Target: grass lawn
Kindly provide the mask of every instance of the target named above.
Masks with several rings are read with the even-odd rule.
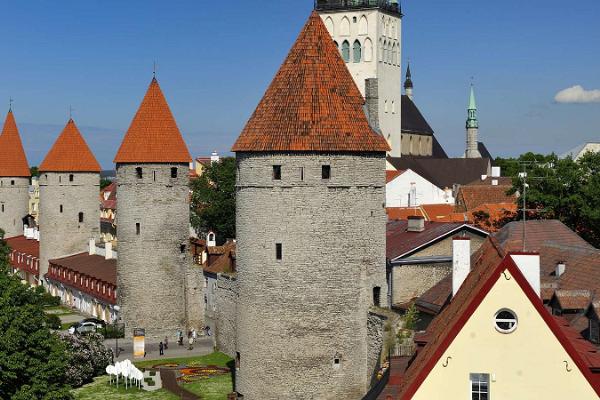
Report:
[[[214,353],[202,356],[161,359],[159,360],[147,361],[133,362],[139,368],[150,368],[155,365],[159,364],[172,363],[189,366],[204,366],[211,365],[223,367],[227,367],[232,360],[229,356],[219,352]]]
[[[121,386],[117,389],[115,385],[109,385],[109,380],[108,376],[103,376],[94,379],[94,382],[72,391],[73,395],[76,400],[103,400],[107,399],[116,400],[178,400],[177,396],[163,389],[158,390],[153,392],[149,392],[133,388],[128,390]]]
[[[200,396],[202,400],[227,400],[227,395],[233,391],[233,380],[231,374],[226,374],[213,377],[181,385],[187,390]]]
[[[58,316],[66,315],[70,315],[75,313],[73,310],[67,307],[63,306],[56,306],[54,307],[46,307],[45,306],[44,311],[49,314],[54,314]]]

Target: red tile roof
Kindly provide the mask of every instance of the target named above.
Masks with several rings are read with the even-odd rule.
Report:
[[[407,230],[408,226],[408,221],[404,220],[390,222],[387,224],[386,241],[386,248],[387,258],[392,260],[396,258],[404,256],[428,244],[442,239],[463,229],[468,229],[474,232],[480,232],[482,236],[487,235],[485,232],[463,223],[445,223],[425,221],[425,230],[421,232],[410,232]]]
[[[400,170],[402,171],[394,170],[386,170],[386,183],[388,183],[392,181],[397,177],[403,174],[406,171]]]
[[[590,304],[592,300],[592,292],[588,290],[559,290],[554,291],[554,297],[558,302],[562,310],[585,310]]]
[[[73,120],[71,118],[39,167],[40,172],[100,172],[101,168],[93,154],[81,134]]]
[[[385,209],[389,220],[406,220],[410,216],[420,216],[425,217],[423,210],[419,207],[389,207]]]
[[[464,186],[461,186],[457,195],[456,204],[456,212],[463,212],[470,211],[483,204],[496,203],[514,203],[516,199],[516,195],[507,195],[507,191],[512,190],[512,185],[508,186],[474,185],[468,185]]]
[[[476,266],[467,277],[460,289],[450,304],[434,321],[430,326],[427,345],[419,352],[404,376],[398,388],[398,399],[411,399],[428,375],[488,293],[502,275],[503,271],[507,269],[555,336],[574,361],[576,365],[596,392],[600,396],[600,384],[599,375],[593,373],[600,365],[600,360],[596,349],[584,342],[577,332],[569,330],[565,323],[561,323],[548,312],[510,256],[506,255],[501,262],[497,262],[495,251],[491,250],[492,257],[487,261]]]
[[[208,247],[209,254],[221,254],[221,256],[215,260],[212,264],[203,266],[203,271],[211,273],[227,273],[235,272],[236,256],[236,242],[230,241],[221,246]]]
[[[5,239],[9,247],[13,250],[21,253],[30,255],[36,258],[39,258],[39,254],[40,242],[34,239],[27,239],[22,235]]]
[[[63,267],[70,270],[110,284],[116,286],[117,284],[117,259],[105,259],[105,257],[98,255],[91,255],[87,252],[78,254],[58,259],[49,260],[49,263],[54,265]]]
[[[313,12],[281,67],[232,149],[235,152],[308,151],[344,152],[385,152],[390,150],[387,141],[371,129],[363,109],[364,100],[323,22],[317,13]]]
[[[12,111],[9,111],[6,118],[0,138],[0,176],[5,177],[30,177],[30,170],[15,120]]]
[[[153,78],[142,102],[126,134],[114,160],[115,163],[190,163],[192,159],[167,102],[156,79]]]

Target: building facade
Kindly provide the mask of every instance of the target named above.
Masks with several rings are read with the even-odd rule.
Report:
[[[392,0],[361,0],[352,2],[339,0],[316,0],[316,7],[355,82],[364,97],[367,93],[365,83],[366,79],[378,79],[378,89],[376,94],[378,114],[378,127],[391,146],[390,156],[397,157],[402,156],[401,129],[401,93],[402,15],[399,2]]]
[[[361,398],[368,391],[382,347],[367,345],[380,342],[369,337],[369,316],[370,308],[385,305],[385,155],[389,148],[384,138],[372,131],[362,108],[364,101],[318,14],[313,13],[294,45],[282,67],[233,147],[237,158],[236,228],[237,232],[237,279],[239,290],[236,324],[236,391],[247,400]],[[314,102],[322,104],[317,113],[303,113]]]
[[[97,238],[100,234],[100,225],[98,216],[99,204],[98,198],[100,175],[100,166],[79,131],[74,121],[70,119],[44,160],[40,165],[40,213],[39,220],[40,242],[40,276],[42,281],[48,270],[49,260],[86,251],[90,238]]]
[[[23,235],[23,224],[22,220],[28,213],[30,171],[12,110],[10,110],[7,115],[0,138],[0,228],[5,232],[4,237],[6,238]]]

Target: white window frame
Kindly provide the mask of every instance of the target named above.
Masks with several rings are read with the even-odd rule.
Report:
[[[486,400],[490,400],[490,383],[491,381],[489,373],[469,373],[469,385],[470,399],[474,399],[473,395],[477,394],[480,398],[475,400],[482,400],[481,397],[482,394],[486,394]],[[487,391],[482,393],[481,389],[481,383],[485,381],[480,380],[483,377],[487,377]],[[473,391],[473,383],[475,382],[474,378],[478,379],[477,381],[479,389],[475,394]]]
[[[494,316],[494,326],[497,331],[503,334],[509,334],[514,332],[517,328],[519,323],[518,322],[518,317],[516,313],[510,309],[506,308],[501,308]],[[514,322],[513,326],[507,330],[503,329],[498,326],[497,322]],[[497,316],[503,312],[507,312],[513,315],[515,319],[499,319]]]

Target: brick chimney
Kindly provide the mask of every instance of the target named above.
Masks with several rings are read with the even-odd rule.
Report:
[[[409,216],[408,219],[408,224],[407,231],[410,232],[423,232],[425,229],[425,218],[422,216]]]

